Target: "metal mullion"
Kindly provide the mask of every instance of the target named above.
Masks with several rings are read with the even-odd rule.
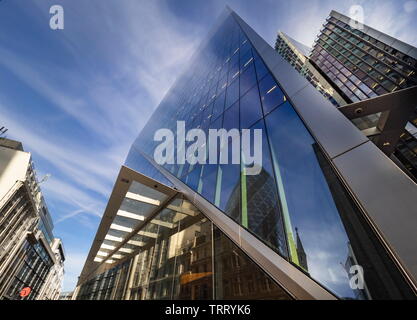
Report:
[[[106,261],[121,248],[134,236],[144,227],[150,222],[151,222],[153,218],[157,215],[168,205],[172,202],[177,195],[179,193],[175,192],[162,203],[160,205],[149,217],[144,220],[143,220],[141,225],[133,229],[133,231],[127,235],[124,239],[116,248],[109,252],[108,256],[104,257],[103,261],[101,261],[95,270],[97,270],[99,266],[101,266]],[[125,258],[118,261],[118,265],[120,263],[128,257],[132,257],[131,256],[135,251],[131,253],[126,255]]]

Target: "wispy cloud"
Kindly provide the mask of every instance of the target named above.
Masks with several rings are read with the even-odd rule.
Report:
[[[417,47],[417,34],[410,31],[417,26],[417,1],[413,0],[393,1],[365,0],[349,0],[337,2],[330,0],[312,0],[307,3],[301,0],[288,1],[285,8],[276,6],[274,11],[273,1],[270,2],[271,7],[277,18],[276,21],[269,21],[268,30],[279,30],[285,32],[297,40],[309,46],[311,46],[326,18],[333,9],[350,17],[350,10],[352,6],[362,5],[364,16],[364,23],[378,30],[412,45]],[[273,43],[275,37],[271,36],[268,42]],[[265,30],[265,34],[271,35]],[[260,30],[266,27],[261,26]]]
[[[22,140],[26,149],[49,162],[49,165],[59,170],[61,174],[70,180],[85,188],[105,196],[107,196],[115,175],[120,164],[107,155],[107,150],[89,150],[88,146],[81,142],[72,141],[71,137],[63,137],[56,133],[52,134],[32,121],[32,119],[25,119],[20,115],[14,114],[9,104],[7,106],[0,102],[0,110],[3,114],[2,119],[9,129],[13,136]]]
[[[36,120],[26,116],[12,107],[16,101],[6,92],[0,93],[0,109],[3,124],[7,126],[12,137],[22,141],[26,150],[31,151],[37,160],[36,165],[41,173],[52,173],[52,177],[41,186],[47,199],[54,203],[55,228],[62,231],[65,246],[67,231],[64,227],[68,221],[76,222],[82,228],[96,228],[100,217],[103,212],[115,178],[133,140],[183,68],[199,41],[200,36],[196,34],[205,28],[189,26],[194,32],[184,33],[179,30],[185,25],[171,14],[165,5],[151,1],[138,5],[137,1],[111,2],[94,1],[71,3],[64,1],[66,28],[62,33],[48,33],[39,41],[53,41],[53,57],[42,45],[38,46],[11,38],[8,46],[0,46],[0,66],[26,87],[27,92],[32,92],[46,102]],[[81,269],[90,243],[77,244],[86,252],[67,252],[65,288],[70,290]],[[57,130],[47,122],[50,118],[63,116],[83,130],[90,140],[79,140],[66,130]],[[49,2],[45,1],[23,6],[18,9],[35,18],[31,20],[38,24],[45,23]],[[74,238],[67,239],[69,247],[75,247]],[[19,51],[12,45],[19,46]]]
[[[364,23],[376,29],[412,45],[417,46],[417,32],[411,32],[413,23],[416,24],[417,12],[417,1],[404,1],[386,2],[376,1],[360,1],[364,8]]]

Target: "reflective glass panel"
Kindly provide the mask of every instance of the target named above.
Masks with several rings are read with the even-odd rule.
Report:
[[[239,80],[237,77],[227,88],[226,96],[226,100],[225,109],[226,109],[234,103],[239,97]]]
[[[240,164],[232,164],[233,141],[230,137],[227,142],[228,164],[220,164],[218,168],[217,179],[217,185],[215,199],[215,205],[221,209],[236,221],[240,221]],[[233,106],[226,110],[224,114],[224,119],[223,126],[225,130],[239,129],[239,102],[236,102]]]
[[[259,82],[259,87],[264,114],[267,114],[277,106],[286,101],[286,98],[277,84],[271,75],[267,75]]]
[[[242,224],[270,246],[276,249],[282,256],[287,256],[287,248],[281,211],[279,205],[278,197],[270,153],[263,120],[261,120],[252,127],[253,130],[257,129],[262,130],[262,168],[259,174],[255,175],[246,175],[242,173],[241,179],[242,191]]]
[[[252,125],[258,120],[262,117],[262,113],[260,99],[259,95],[258,86],[255,86],[247,92],[240,100],[240,116],[241,122],[240,124],[242,129],[248,128]]]
[[[349,256],[349,241],[328,185],[318,162],[314,147],[315,142],[310,135],[289,103],[286,103],[267,116],[266,120],[274,161],[274,168],[276,173],[283,210],[290,256],[291,260],[316,280],[342,297],[351,298],[355,297],[354,291],[350,288],[348,274],[341,265]]]
[[[224,89],[216,98],[214,103],[212,119],[215,119],[223,112],[224,108],[226,91]]]
[[[215,298],[223,300],[245,299],[256,300],[288,300],[292,298],[264,272],[215,226],[213,226],[214,247],[215,257],[214,255],[215,264]]]
[[[240,94],[243,95],[251,88],[256,84],[256,77],[254,65],[253,63],[250,63],[246,69],[245,69],[241,75],[240,80]]]

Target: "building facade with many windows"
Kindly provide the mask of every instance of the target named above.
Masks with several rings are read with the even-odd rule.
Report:
[[[348,103],[356,102],[408,88],[417,86],[417,48],[409,45],[337,12],[332,11],[323,26],[311,52],[309,59]],[[417,130],[417,106],[413,105],[416,109],[408,114],[408,122],[403,130],[399,134],[394,152],[394,156],[402,163],[403,169],[416,179],[417,175],[417,142],[415,134]],[[377,128],[380,117],[380,113],[354,120],[360,129]]]
[[[53,228],[52,220],[41,192],[30,153],[24,151],[21,143],[0,137],[0,299],[18,300],[25,299],[58,299],[57,290],[45,290],[49,287],[57,287],[59,292],[63,277],[63,254],[58,260],[54,251],[62,247],[61,240],[53,238],[52,228]],[[58,271],[57,276],[51,276],[51,270]],[[25,287],[28,294],[24,296],[20,295]]]
[[[358,21],[353,25],[350,18],[332,10],[317,39],[311,54],[311,59],[337,84],[339,89],[353,102],[417,85],[417,48],[413,47],[365,25],[359,25]]]
[[[417,281],[413,235],[417,222],[412,206],[413,200],[417,195],[416,184],[397,168],[395,164],[233,11],[227,9],[193,57],[188,67],[167,94],[132,146],[125,163],[121,169],[74,293],[75,299],[385,299],[414,299]],[[262,155],[261,167],[257,174],[251,176],[245,160],[248,155],[243,148],[238,150],[241,163],[209,161],[195,163],[171,161],[170,156],[181,156],[193,143],[192,139],[183,143],[174,140],[166,142],[175,152],[167,154],[166,164],[158,164],[153,155],[162,141],[154,141],[155,133],[160,129],[168,129],[181,135],[196,127],[208,135],[210,129],[258,129],[262,136],[260,148]],[[221,146],[230,161],[233,156],[233,139]],[[352,285],[352,279],[360,274],[360,286]],[[178,121],[183,121],[186,130],[179,130]]]

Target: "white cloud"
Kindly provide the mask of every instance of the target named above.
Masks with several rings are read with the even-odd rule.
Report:
[[[113,184],[114,178],[120,165],[111,157],[107,157],[107,152],[112,150],[92,150],[82,141],[72,141],[70,137],[63,137],[56,133],[48,132],[42,132],[41,128],[34,123],[25,119],[22,115],[16,115],[12,112],[9,104],[5,105],[1,102],[0,109],[3,115],[2,119],[12,134],[23,142],[25,148],[33,153],[49,162],[51,166],[55,167],[65,176],[74,183],[78,184],[85,188],[105,196],[108,196],[110,188]]]
[[[407,43],[416,46],[417,44],[417,32],[411,32],[410,27],[413,21],[415,22],[416,16],[412,11],[408,11],[405,7],[396,2],[367,1],[362,3],[364,7],[365,19],[364,23],[379,31],[383,32]]]
[[[47,192],[49,195],[54,196],[54,198],[71,205],[79,207],[81,209],[75,210],[68,214],[68,213],[58,218],[57,223],[65,220],[78,214],[85,213],[90,213],[98,217],[101,217],[103,213],[102,211],[104,207],[102,202],[94,198],[77,188],[72,184],[67,183],[61,180],[51,177],[47,182],[42,185],[42,190]]]
[[[2,125],[7,125],[11,137],[22,141],[26,150],[32,152],[37,159],[42,159],[42,166],[35,163],[42,173],[52,173],[52,177],[41,186],[47,200],[52,198],[54,205],[55,224],[61,230],[70,218],[84,228],[96,228],[103,211],[118,171],[126,156],[130,145],[152,112],[181,71],[199,41],[195,35],[198,31],[191,25],[189,30],[195,30],[187,35],[179,31],[179,22],[161,3],[128,1],[121,5],[117,2],[85,1],[74,3],[65,3],[65,29],[62,33],[50,33],[56,53],[67,57],[66,61],[46,54],[42,45],[35,47],[24,41],[18,42],[11,37],[9,46],[0,46],[0,64],[31,90],[48,102],[43,111],[52,117],[59,114],[75,121],[92,135],[92,140],[76,140],[65,132],[53,130],[43,118],[31,119],[23,113],[19,114],[12,108],[15,102],[7,92],[1,92],[0,109],[2,116]],[[65,284],[66,288],[74,286],[87,254],[70,250],[67,254]],[[43,24],[47,16],[47,1],[20,8]],[[22,50],[14,50],[13,45],[19,45]],[[25,52],[31,53],[29,58]]]

